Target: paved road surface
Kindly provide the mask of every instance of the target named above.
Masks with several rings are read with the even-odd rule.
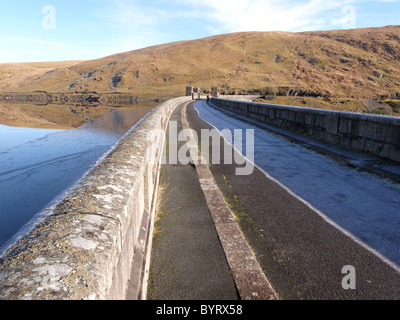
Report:
[[[257,166],[250,176],[236,176],[235,165],[211,165],[214,176],[229,203],[240,219],[242,227],[255,251],[268,277],[281,299],[400,299],[400,274],[398,266],[400,262],[400,235],[398,231],[400,226],[400,190],[399,186],[340,164],[329,158],[293,143],[283,138],[254,127],[255,133],[255,162]],[[188,109],[188,119],[191,126],[200,135],[200,129],[249,129],[249,125],[229,117],[200,101]],[[356,273],[356,290],[344,290],[341,282],[346,275],[342,272],[343,266],[354,266]]]

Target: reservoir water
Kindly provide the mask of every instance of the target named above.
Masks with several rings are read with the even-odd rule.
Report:
[[[117,109],[112,112],[105,113],[102,117],[89,120],[84,125],[77,129],[65,130],[17,128],[0,125],[0,249],[8,241],[30,220],[38,213],[52,203],[57,196],[72,185],[83,176],[100,157],[106,152],[136,123],[155,107],[157,103],[153,105],[140,105],[127,109]]]

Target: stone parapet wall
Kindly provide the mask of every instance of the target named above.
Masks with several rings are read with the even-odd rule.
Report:
[[[315,109],[268,104],[236,101],[228,99],[219,99],[213,98],[212,102],[216,105],[227,110],[283,128],[307,135],[318,139],[360,151],[372,153],[381,157],[400,162],[400,118],[394,117],[365,114]]]
[[[139,300],[143,291],[144,268],[154,215],[155,199],[165,135],[170,116],[177,105],[191,99],[184,97],[162,103],[137,124],[106,153],[82,179],[64,193],[61,199],[39,214],[21,231],[20,235],[2,254],[0,261],[0,300],[74,300],[91,299],[102,300],[125,299],[128,287]]]

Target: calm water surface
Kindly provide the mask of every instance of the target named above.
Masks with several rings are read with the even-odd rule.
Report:
[[[16,128],[0,125],[0,250],[25,224],[46,207],[61,193],[82,177],[100,157],[136,123],[155,107],[155,105],[130,109],[118,109],[99,118],[91,120],[78,129],[68,130],[59,130]]]

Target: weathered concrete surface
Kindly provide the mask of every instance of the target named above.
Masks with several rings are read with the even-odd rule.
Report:
[[[0,262],[0,299],[5,300],[39,300],[124,299],[129,281],[137,282],[137,295],[140,299],[142,275],[151,218],[154,213],[154,193],[157,184],[162,151],[164,144],[165,132],[171,113],[178,104],[189,99],[185,97],[175,99],[162,103],[126,134],[76,185],[69,189],[61,200],[37,216],[26,228],[26,233],[2,255]],[[131,275],[132,265],[138,265],[136,274]]]
[[[158,218],[153,242],[148,295],[147,299],[152,300],[239,300],[238,293],[212,218],[197,175],[196,169],[189,163],[183,163],[172,164],[169,158],[170,152],[175,146],[180,150],[187,143],[183,139],[179,141],[177,136],[169,135],[168,129],[166,146],[164,153],[167,160],[162,166],[161,170],[159,203],[157,211]],[[181,116],[182,107],[178,106],[175,110],[171,118],[178,131],[182,131]]]
[[[372,153],[384,158],[400,162],[400,118],[394,117],[324,110],[248,102],[243,102],[226,99],[219,99],[213,98],[213,103],[220,107],[233,112],[284,128],[288,129],[329,142],[356,150]]]

